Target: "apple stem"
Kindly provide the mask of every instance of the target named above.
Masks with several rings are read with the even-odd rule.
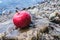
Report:
[[[20,14],[17,9],[16,12],[16,13]]]
[[[18,10],[15,11],[18,12]]]

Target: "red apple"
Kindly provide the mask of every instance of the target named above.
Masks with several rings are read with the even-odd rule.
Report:
[[[13,17],[13,22],[16,26],[16,28],[24,28],[28,26],[31,22],[31,16],[28,11],[20,11],[16,13]]]

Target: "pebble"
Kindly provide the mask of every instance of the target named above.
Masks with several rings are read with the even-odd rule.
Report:
[[[50,14],[49,18],[51,22],[58,23],[60,23],[60,13],[59,13],[55,11],[54,13]]]

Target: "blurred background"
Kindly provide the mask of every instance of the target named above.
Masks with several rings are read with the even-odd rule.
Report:
[[[17,7],[20,9],[32,6],[37,4],[40,3],[44,2],[46,0],[0,0],[0,14],[5,10],[11,10],[9,9],[14,10],[15,10],[16,6]]]

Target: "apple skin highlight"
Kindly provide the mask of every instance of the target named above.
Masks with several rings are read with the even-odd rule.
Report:
[[[17,29],[18,28],[24,28],[28,26],[29,26],[29,25],[31,22],[31,16],[28,11],[20,11],[16,13],[13,17],[13,22]]]

